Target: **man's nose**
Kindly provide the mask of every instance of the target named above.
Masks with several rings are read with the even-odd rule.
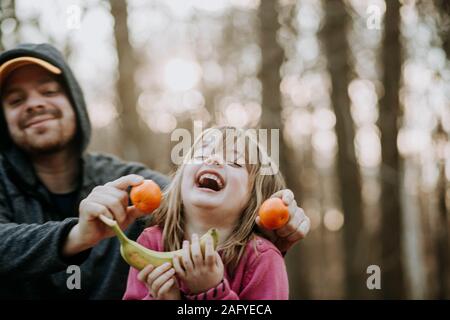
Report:
[[[32,112],[35,110],[37,110],[45,108],[45,102],[43,98],[40,94],[36,93],[30,93],[27,99],[26,104],[26,112]]]

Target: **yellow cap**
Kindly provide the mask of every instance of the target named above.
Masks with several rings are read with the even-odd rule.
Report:
[[[60,74],[63,72],[59,68],[44,60],[38,58],[26,56],[15,58],[7,61],[0,66],[0,85],[5,78],[13,71],[23,66],[31,64],[36,64],[55,74]]]

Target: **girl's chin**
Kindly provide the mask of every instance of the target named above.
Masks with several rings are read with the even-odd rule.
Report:
[[[197,207],[201,207],[216,208],[221,206],[222,205],[222,201],[214,201],[206,199],[196,199],[191,203]]]
[[[216,197],[211,197],[211,195],[207,194],[196,194],[192,199],[191,204],[196,207],[202,208],[213,209],[221,207],[221,206],[226,202],[221,199],[219,199]]]

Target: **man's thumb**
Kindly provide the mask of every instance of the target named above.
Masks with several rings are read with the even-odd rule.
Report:
[[[136,219],[142,217],[148,214],[146,213],[141,211],[133,205],[128,207],[127,208],[127,216]]]

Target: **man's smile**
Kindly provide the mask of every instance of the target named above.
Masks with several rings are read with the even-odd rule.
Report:
[[[25,128],[30,128],[39,126],[42,124],[51,120],[53,120],[56,118],[52,115],[44,115],[40,116],[37,116],[33,118],[25,124]]]

